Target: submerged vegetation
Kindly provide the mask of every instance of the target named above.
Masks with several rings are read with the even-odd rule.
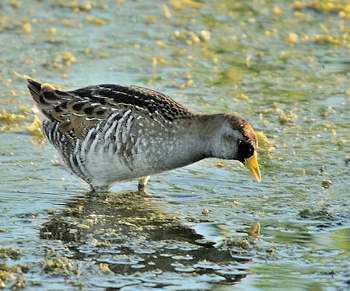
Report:
[[[42,141],[44,137],[41,127],[41,123],[40,119],[36,116],[33,117],[30,113],[30,110],[26,108],[22,108],[19,112],[13,113],[15,112],[10,112],[6,110],[0,110],[0,132],[27,133],[31,135],[36,138],[35,141]],[[32,121],[29,120],[32,119]]]

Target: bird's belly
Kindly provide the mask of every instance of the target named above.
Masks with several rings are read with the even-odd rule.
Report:
[[[86,177],[88,182],[96,186],[102,186],[109,185],[115,182],[151,175],[187,165],[204,157],[188,149],[189,140],[181,139],[175,135],[164,132],[150,134],[149,129],[147,133],[135,129],[134,135],[125,127],[118,128],[117,126],[115,135],[109,135],[110,129],[104,130],[97,128],[98,133],[92,138],[92,129],[87,135],[84,140],[78,142],[74,148],[74,152],[77,156],[76,160],[80,166],[78,172],[82,172],[81,176]]]
[[[137,178],[149,175],[154,173],[153,169],[147,162],[143,157],[143,155],[135,155],[127,156],[120,154],[115,153],[111,155],[105,152],[100,152],[93,155],[89,155],[86,160],[86,169],[89,174],[92,184],[97,185],[106,185],[111,184],[115,182]]]

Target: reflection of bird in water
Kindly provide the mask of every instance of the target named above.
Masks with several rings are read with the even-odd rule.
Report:
[[[148,283],[154,281],[165,286],[162,282],[163,278],[167,282],[167,278],[183,276],[190,280],[205,282],[213,280],[219,283],[233,283],[246,276],[246,268],[243,264],[250,260],[241,256],[236,258],[232,256],[232,250],[224,247],[215,247],[201,235],[197,234],[190,228],[182,224],[179,217],[164,213],[156,199],[139,192],[130,192],[128,193],[106,193],[98,196],[90,194],[80,198],[75,199],[68,203],[64,209],[52,215],[49,221],[43,225],[40,231],[41,238],[57,240],[61,240],[66,248],[68,257],[78,259],[96,268],[101,263],[106,264],[115,276],[128,276],[129,280],[146,277],[152,275]],[[82,272],[81,276],[93,276]],[[180,279],[176,284],[182,284]],[[99,280],[104,280],[102,276]],[[106,280],[111,277],[106,276]]]
[[[255,178],[260,181],[260,173],[256,155],[257,143],[255,132],[249,123],[237,115],[233,114],[201,114],[192,112],[166,95],[146,88],[134,86],[127,87],[107,84],[87,87],[71,91],[60,91],[47,84],[41,84],[28,78],[28,87],[35,102],[36,107],[42,118],[44,131],[48,139],[56,148],[65,162],[73,172],[89,184],[94,191],[105,191],[109,189],[112,183],[129,179],[144,177],[140,181],[139,188],[143,188],[147,183],[149,175],[184,166],[206,158],[212,157],[236,160],[246,164]]]

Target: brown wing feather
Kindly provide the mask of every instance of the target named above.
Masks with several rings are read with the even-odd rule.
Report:
[[[88,100],[85,100],[78,96],[62,91],[56,89],[51,86],[39,83],[28,78],[28,88],[38,108],[48,120],[59,123],[59,128],[62,133],[74,138],[83,136],[91,127],[95,126],[98,121],[101,120],[107,116],[107,111],[96,104],[94,105],[89,104]]]
[[[119,108],[120,104],[128,105],[145,110],[152,114],[155,113],[159,114],[169,121],[177,119],[191,116],[192,114],[187,108],[173,100],[172,98],[154,90],[136,86],[128,86],[130,87],[110,84],[100,84],[102,85],[91,86],[67,92],[85,99],[94,104],[94,103],[111,108]]]
[[[91,86],[71,91],[60,91],[49,85],[39,83],[31,79],[27,79],[28,87],[38,108],[49,120],[61,123],[61,130],[78,136],[82,135],[99,121],[104,120],[113,112],[126,110],[131,107],[136,109],[163,117],[167,121],[171,122],[177,119],[182,118],[191,117],[192,113],[186,108],[169,97],[161,93],[145,88],[134,86],[127,87],[118,85],[106,84]]]

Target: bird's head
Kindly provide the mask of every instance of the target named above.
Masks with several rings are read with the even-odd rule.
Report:
[[[233,160],[237,160],[244,164],[250,171],[253,177],[260,183],[261,178],[259,166],[257,158],[257,151],[258,143],[256,135],[251,125],[241,117],[235,114],[220,114],[213,120],[216,129],[211,144],[211,153],[213,157]]]

